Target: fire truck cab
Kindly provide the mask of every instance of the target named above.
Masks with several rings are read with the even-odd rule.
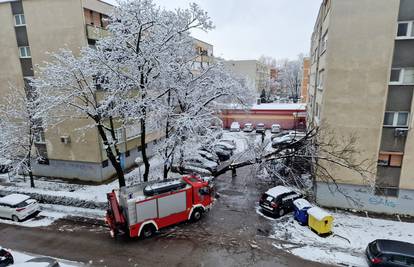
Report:
[[[189,175],[179,179],[156,183],[150,183],[124,187],[119,190],[115,190],[107,194],[108,202],[109,206],[106,215],[106,222],[110,229],[110,233],[113,237],[123,233],[127,234],[131,237],[149,237],[155,232],[162,228],[188,220],[199,220],[204,212],[209,210],[213,202],[213,192],[212,187],[209,183],[194,175]]]

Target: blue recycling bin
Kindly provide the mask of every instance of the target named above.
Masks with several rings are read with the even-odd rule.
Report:
[[[307,210],[311,208],[312,206],[307,200],[300,198],[302,199],[297,199],[293,202],[294,206],[294,219],[298,221],[300,225],[307,225],[308,223],[308,215]]]

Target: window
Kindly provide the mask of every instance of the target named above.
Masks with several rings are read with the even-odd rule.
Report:
[[[414,84],[414,68],[404,68],[402,81],[404,85],[405,84]]]
[[[30,58],[31,56],[30,47],[26,46],[22,46],[24,47],[19,47],[20,58]]]
[[[319,72],[318,79],[318,89],[323,89],[324,83],[324,70],[322,70]]]
[[[327,46],[328,37],[328,33],[326,32],[323,37],[321,43],[321,54],[326,50]]]
[[[45,140],[45,134],[43,129],[41,129],[35,134],[34,139],[35,143],[43,143],[47,142]]]
[[[402,166],[403,154],[402,152],[390,152],[382,151],[379,153],[378,162],[378,166],[389,167],[400,167]]]
[[[375,195],[383,196],[394,197],[398,197],[398,195],[399,189],[396,187],[375,187]]]
[[[26,25],[25,18],[24,14],[16,14],[15,16],[14,14],[15,26],[24,26]]]
[[[407,127],[408,125],[409,112],[398,112],[386,111],[384,117],[384,126],[393,127]]]
[[[124,138],[124,129],[122,128],[117,128],[119,129],[115,129],[115,137],[117,140],[123,142],[121,141],[125,141]]]
[[[399,83],[401,79],[401,69],[399,68],[393,68],[391,71],[390,82],[392,82]]]
[[[391,84],[400,84],[405,85],[410,84],[408,85],[414,84],[414,68],[394,68],[391,70],[390,83]]]
[[[397,39],[405,39],[414,38],[414,26],[413,28],[414,21],[402,21],[398,23],[397,35]]]
[[[404,256],[396,255],[392,255],[391,258],[391,262],[395,263],[399,265],[402,264],[400,265],[405,265],[406,263],[406,258]]]

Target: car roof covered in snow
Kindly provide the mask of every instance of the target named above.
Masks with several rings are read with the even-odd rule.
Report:
[[[30,196],[22,194],[11,194],[4,197],[0,198],[0,203],[11,205],[16,205],[28,199],[30,199]]]
[[[308,207],[312,207],[312,206],[307,200],[300,198],[301,199],[297,199],[293,201],[293,204],[299,209],[307,208]]]
[[[287,187],[283,186],[277,186],[272,188],[271,188],[266,191],[266,194],[275,198],[283,194],[287,193],[294,192],[293,190]]]
[[[318,207],[313,207],[309,209],[308,209],[307,213],[312,216],[318,220],[323,220],[325,217],[330,216],[332,217],[329,213],[322,209]]]

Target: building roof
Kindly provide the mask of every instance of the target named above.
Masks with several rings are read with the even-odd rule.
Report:
[[[257,104],[252,106],[251,110],[301,110],[305,111],[306,109],[306,104],[302,103],[263,103],[261,104]]]

